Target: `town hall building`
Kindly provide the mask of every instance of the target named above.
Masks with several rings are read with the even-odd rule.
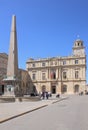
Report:
[[[40,92],[47,91],[52,93],[53,94],[63,93],[68,94],[72,94],[76,93],[85,92],[86,88],[86,57],[84,43],[82,40],[78,39],[74,42],[74,45],[72,49],[72,54],[71,56],[61,57],[56,57],[40,59],[33,59],[31,58],[27,60],[26,64],[26,68],[30,76],[33,83],[31,87],[34,87],[34,91],[36,87],[36,89],[38,93]]]

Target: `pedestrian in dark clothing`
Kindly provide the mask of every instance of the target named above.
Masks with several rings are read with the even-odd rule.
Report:
[[[49,95],[47,91],[46,94],[46,99],[48,99]]]
[[[45,92],[42,92],[42,96],[44,100],[45,97]]]

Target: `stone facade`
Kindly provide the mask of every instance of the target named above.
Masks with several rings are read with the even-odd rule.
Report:
[[[0,53],[0,81],[3,79],[7,72],[7,68],[8,56],[6,53]]]
[[[7,68],[8,56],[6,53],[0,53],[0,95],[4,93],[4,82],[2,81],[5,76],[7,72]]]
[[[32,86],[32,82],[29,74],[28,71],[22,69],[18,69],[18,75],[19,83],[19,87],[20,91],[18,91],[19,95],[21,94],[24,95],[29,95],[32,91],[32,87],[29,86]]]
[[[82,40],[79,39],[74,42],[73,51],[72,55],[71,56],[61,57],[56,57],[41,59],[37,59],[37,60],[30,58],[26,63],[26,68],[29,73],[30,76],[33,83],[31,87],[35,87],[37,90],[37,92],[47,91],[52,93],[54,94],[61,93],[72,94],[81,92],[86,90],[86,57],[84,44]]]

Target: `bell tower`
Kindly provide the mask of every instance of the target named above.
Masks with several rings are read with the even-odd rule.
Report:
[[[78,56],[85,56],[85,49],[83,41],[79,39],[78,39],[74,42],[73,51],[73,55]]]

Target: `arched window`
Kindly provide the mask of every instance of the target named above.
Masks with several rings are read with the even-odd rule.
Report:
[[[51,90],[52,94],[55,94],[56,92],[56,86],[51,86]]]
[[[64,93],[68,92],[67,91],[67,85],[63,85],[61,88],[61,92]]]
[[[74,88],[74,93],[78,93],[79,91],[79,85],[75,85]]]
[[[81,43],[81,46],[83,46],[83,43]]]

